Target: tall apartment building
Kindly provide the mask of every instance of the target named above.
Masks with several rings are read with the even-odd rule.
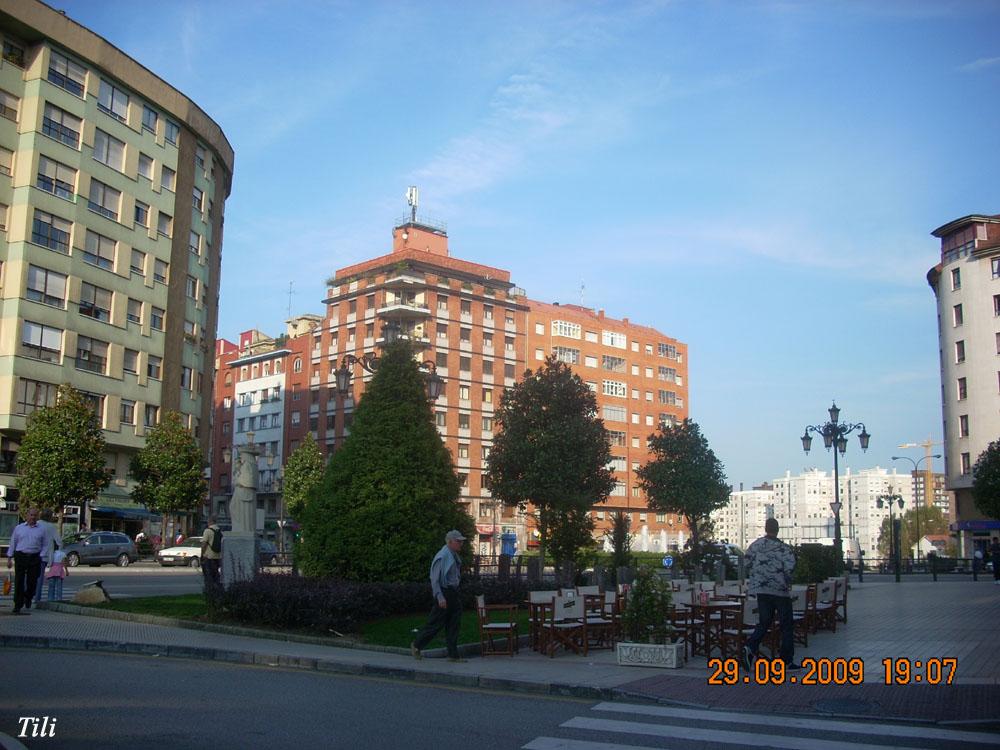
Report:
[[[914,501],[917,507],[931,505],[939,509],[948,521],[954,521],[953,494],[946,489],[946,479],[945,474],[936,472],[927,472],[922,470],[911,472],[914,490]],[[928,474],[930,478],[930,494],[926,488]]]
[[[893,515],[915,507],[911,475],[876,467],[853,473],[849,469],[839,475],[840,486],[842,535],[846,557],[856,559],[861,550],[869,560],[878,557],[877,546],[882,522],[889,514],[889,507],[878,508],[878,497],[895,493],[903,498],[903,510],[893,507]],[[834,501],[833,476],[817,469],[811,469],[793,477],[789,471],[784,477],[774,480],[774,516],[779,522],[781,538],[792,544],[808,543],[833,544],[835,532],[835,519],[829,504]]]
[[[221,129],[193,101],[100,37],[59,12],[35,0],[0,0],[3,52],[0,69],[0,237],[4,243],[0,279],[4,313],[0,349],[0,484],[15,485],[16,455],[29,413],[53,403],[58,384],[69,383],[84,392],[103,428],[114,481],[91,508],[91,526],[100,528],[145,515],[128,501],[127,480],[130,456],[143,445],[146,433],[166,410],[180,411],[207,451],[212,403],[212,355],[216,329],[224,203],[230,191],[234,154]],[[6,536],[15,515],[0,515],[0,536]]]
[[[934,230],[931,234],[941,240],[941,261],[928,272],[927,279],[936,296],[941,370],[946,489],[954,492],[955,512],[952,530],[958,534],[960,556],[970,557],[976,548],[985,551],[991,537],[1000,534],[1000,520],[984,518],[977,510],[971,495],[972,468],[978,457],[1000,433],[1000,368],[997,358],[1000,353],[1000,215],[970,215],[952,221]]]
[[[284,441],[277,465],[312,431],[322,451],[329,455],[350,431],[355,406],[372,375],[356,362],[350,390],[345,398],[336,389],[335,372],[348,355],[377,354],[385,323],[392,321],[417,348],[419,359],[434,366],[446,385],[433,407],[437,429],[450,450],[461,481],[463,502],[477,526],[476,552],[489,553],[499,549],[499,535],[507,530],[517,534],[521,550],[535,542],[533,530],[523,515],[494,501],[483,477],[494,435],[494,415],[501,393],[552,352],[574,368],[596,393],[600,411],[612,435],[613,466],[618,482],[609,503],[594,510],[599,535],[608,525],[607,512],[618,509],[634,513],[634,530],[656,548],[683,542],[684,530],[677,518],[647,513],[646,501],[635,482],[635,469],[647,460],[646,439],[660,421],[679,421],[687,415],[686,346],[650,328],[606,317],[603,312],[572,305],[548,305],[527,299],[505,270],[452,257],[444,227],[406,220],[394,228],[392,252],[339,270],[328,282],[325,317],[305,316],[292,321],[280,347],[270,354],[284,371]],[[247,359],[238,346],[219,357],[227,375],[218,379],[217,405],[231,398],[232,410],[217,408],[216,443],[221,446],[241,441],[255,414],[252,404],[241,425],[238,392],[274,393],[275,384],[263,386],[263,353]],[[218,507],[224,507],[228,472],[217,451],[213,458],[213,493]],[[221,421],[235,421],[229,441],[221,432]]]
[[[766,482],[749,490],[744,490],[741,485],[739,490],[731,492],[728,504],[712,513],[711,517],[715,525],[714,532],[715,538],[735,545],[743,550],[754,541],[765,534],[764,526],[767,519],[774,516],[774,486]]]

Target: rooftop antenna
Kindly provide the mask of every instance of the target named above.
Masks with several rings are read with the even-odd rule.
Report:
[[[289,284],[288,295],[288,318],[291,319],[291,310],[293,290],[293,286],[294,282],[290,280]]]
[[[584,302],[585,284],[583,279],[581,279],[580,288],[580,306],[583,307],[585,306]]]
[[[409,186],[406,195],[408,205],[411,207],[411,222],[415,223],[416,219],[416,215],[419,199],[418,187],[414,186]]]

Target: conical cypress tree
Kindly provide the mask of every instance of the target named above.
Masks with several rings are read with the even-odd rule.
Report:
[[[311,496],[302,519],[302,542],[299,552],[300,568],[306,575],[329,576],[358,581],[419,581],[427,578],[431,558],[444,542],[444,533],[455,527],[470,537],[474,524],[459,502],[460,485],[449,453],[436,430],[425,390],[425,380],[414,359],[411,344],[400,340],[388,346],[355,411],[350,435],[328,463],[322,483]]]

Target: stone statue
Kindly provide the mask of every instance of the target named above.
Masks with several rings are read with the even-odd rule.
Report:
[[[234,473],[234,488],[229,507],[229,511],[233,533],[253,534],[256,530],[257,486],[258,473],[257,464],[258,449],[250,444],[238,448],[236,469]]]

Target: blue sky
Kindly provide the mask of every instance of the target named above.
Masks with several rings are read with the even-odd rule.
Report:
[[[55,4],[187,93],[222,126],[237,152],[233,192],[227,204],[219,336],[232,337],[250,327],[281,333],[293,281],[292,312],[322,312],[323,282],[335,269],[389,251],[392,222],[405,213],[405,186],[419,185],[423,212],[447,220],[453,255],[506,268],[535,300],[570,302],[583,303],[654,327],[689,344],[691,418],[699,422],[734,483],[752,484],[811,465],[830,470],[832,458],[821,449],[804,457],[798,438],[806,424],[822,422],[834,397],[846,421],[864,421],[873,437],[866,456],[853,438],[845,463],[855,469],[889,464],[900,442],[942,438],[934,297],[924,277],[939,256],[933,228],[968,213],[1000,213],[996,176],[1000,165],[1000,3],[983,1],[827,2],[259,2],[163,3],[155,14],[143,3],[92,0]]]

